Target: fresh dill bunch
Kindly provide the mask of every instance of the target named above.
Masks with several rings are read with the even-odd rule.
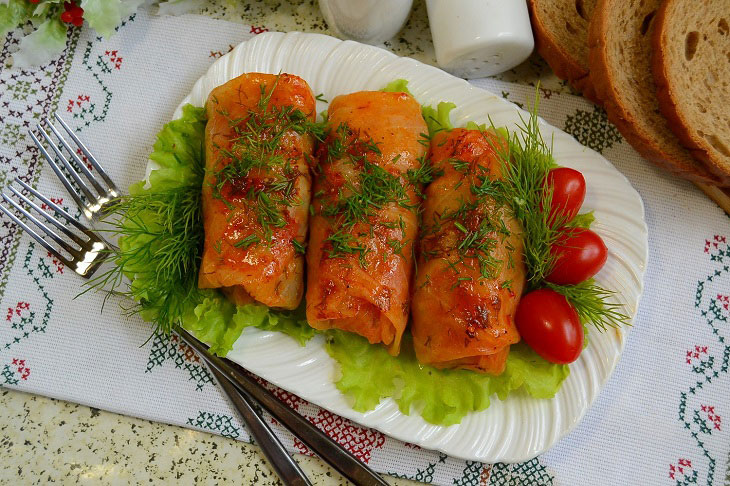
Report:
[[[557,167],[552,156],[552,148],[544,141],[539,130],[536,104],[535,108],[527,120],[523,119],[518,131],[512,132],[503,147],[495,147],[502,160],[502,173],[507,183],[490,189],[502,193],[501,197],[509,204],[515,217],[521,224],[523,231],[524,255],[526,265],[528,269],[528,284],[530,288],[538,288],[555,264],[555,257],[550,253],[550,249],[559,239],[564,220],[549,221],[549,212],[541,209],[550,207],[552,199],[552,189],[544,185],[548,173],[552,168]],[[482,183],[481,191],[488,191],[486,185]]]
[[[536,95],[534,107],[527,119],[521,118],[519,129],[507,135],[505,147],[493,146],[500,158],[504,182],[484,180],[471,190],[478,195],[488,195],[499,201],[506,202],[521,225],[524,250],[524,258],[527,269],[528,291],[548,287],[564,295],[574,307],[584,325],[591,324],[600,331],[604,331],[609,327],[617,327],[623,324],[629,325],[629,317],[620,311],[622,306],[611,301],[614,293],[597,285],[593,279],[571,286],[561,286],[550,283],[545,280],[556,263],[556,256],[550,253],[551,248],[571,227],[589,228],[594,219],[593,212],[578,215],[569,222],[564,214],[551,218],[547,209],[551,207],[553,189],[544,183],[550,170],[557,166],[552,155],[552,147],[547,144],[541,135],[537,114],[540,96]],[[492,123],[492,129],[497,130]]]
[[[547,282],[546,286],[565,296],[576,310],[582,322],[591,324],[602,332],[609,328],[617,328],[623,325],[630,325],[628,316],[621,311],[622,305],[609,300],[613,296],[614,292],[605,289],[597,285],[592,278],[576,285],[558,285]]]
[[[200,185],[185,185],[158,192],[143,192],[118,198],[110,207],[104,219],[107,227],[104,231],[119,237],[119,247],[112,255],[113,267],[90,282],[87,290],[98,289],[127,297],[137,304],[127,309],[127,314],[138,314],[154,323],[157,332],[169,333],[189,309],[189,303],[198,299],[197,277],[204,234],[202,219]],[[129,286],[125,279],[130,279],[133,283]]]

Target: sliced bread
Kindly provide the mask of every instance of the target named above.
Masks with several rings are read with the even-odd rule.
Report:
[[[651,67],[653,20],[662,0],[598,0],[589,27],[589,64],[592,82],[598,97],[603,103],[609,118],[634,148],[645,158],[687,179],[716,185],[720,182],[701,162],[696,160],[680,143],[669,127],[667,121],[660,112]]]
[[[653,72],[657,87],[657,95],[661,111],[668,120],[670,128],[695,157],[705,162],[709,169],[723,178],[730,178],[730,0],[666,0],[658,11],[655,22]]]
[[[529,0],[529,6],[536,46],[537,50],[553,70],[557,76],[570,82],[573,87],[589,99],[595,101],[594,91],[589,76],[588,51],[587,39],[589,21],[597,0]]]

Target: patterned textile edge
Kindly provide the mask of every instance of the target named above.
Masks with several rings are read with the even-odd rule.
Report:
[[[38,121],[44,116],[48,116],[57,110],[63,86],[66,82],[80,34],[80,29],[70,29],[65,51],[56,59],[37,72],[47,71],[51,77],[49,85],[38,94],[36,103],[42,106]],[[0,299],[3,297],[10,273],[10,269],[15,260],[22,232],[17,226],[13,225],[8,228],[7,234],[0,236]],[[16,150],[15,157],[19,158],[25,155],[29,156],[25,174],[19,176],[23,181],[35,187],[40,176],[40,156],[33,142],[27,142],[23,150]],[[7,37],[0,53],[0,66],[4,65],[9,58],[11,46],[18,43],[17,33],[10,32]],[[30,76],[30,71],[0,71],[0,86],[7,84],[6,76],[12,80],[20,76]],[[4,171],[3,165],[10,164],[11,160],[0,156],[0,184],[4,186],[10,178]],[[32,106],[28,104],[28,109],[32,111]],[[14,172],[12,166],[9,172]],[[47,95],[43,99],[42,94]],[[15,172],[19,171],[16,166]]]

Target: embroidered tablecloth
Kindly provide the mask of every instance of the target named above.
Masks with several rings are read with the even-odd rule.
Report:
[[[650,260],[640,309],[619,365],[586,417],[571,434],[542,456],[521,464],[485,464],[456,459],[392,439],[350,422],[277,389],[277,395],[378,471],[435,484],[454,485],[690,485],[730,485],[730,423],[730,372],[730,250],[728,217],[689,183],[671,177],[640,158],[607,120],[603,110],[560,90],[540,89],[542,117],[611,160],[643,195],[650,232]],[[140,417],[205,430],[248,442],[249,436],[197,355],[183,344],[158,335],[149,340],[150,327],[136,318],[123,318],[113,301],[100,313],[102,296],[88,294],[77,298],[79,279],[3,217],[0,233],[0,385]],[[64,55],[39,69],[22,71],[2,67],[0,73],[0,187],[19,176],[80,217],[79,212],[36,150],[28,133],[42,117],[60,111],[123,187],[141,178],[155,135],[209,64],[240,42],[266,30],[265,26],[244,26],[201,16],[151,17],[143,10],[126,20],[108,41],[85,29],[70,31]],[[471,81],[518,104],[534,96],[534,87],[491,79]],[[18,31],[5,38],[0,55],[1,67],[17,47]],[[293,451],[309,453],[306,447],[276,425],[286,445]]]

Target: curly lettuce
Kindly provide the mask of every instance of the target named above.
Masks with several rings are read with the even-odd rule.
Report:
[[[428,423],[447,426],[459,423],[466,414],[488,408],[493,393],[503,400],[512,392],[521,388],[534,398],[552,398],[570,372],[568,366],[552,364],[539,356],[524,344],[512,345],[504,373],[496,377],[465,370],[442,370],[420,364],[415,357],[410,336],[406,334],[398,357],[390,356],[383,347],[370,345],[367,340],[357,335],[340,331],[329,331],[326,345],[328,353],[339,363],[341,376],[336,383],[338,389],[353,400],[353,409],[362,412],[372,410],[384,397],[393,397],[402,413],[409,414],[416,409]]]

